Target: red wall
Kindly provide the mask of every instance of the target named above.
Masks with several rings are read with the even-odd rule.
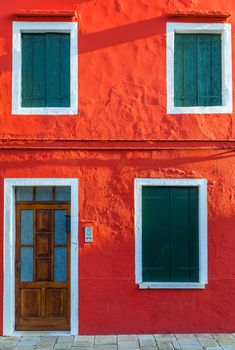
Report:
[[[218,117],[207,115],[198,117],[194,115],[166,115],[166,73],[165,62],[166,24],[169,11],[178,10],[230,10],[235,11],[235,2],[231,0],[135,0],[52,0],[48,1],[36,0],[10,0],[0,2],[0,21],[1,25],[0,42],[0,114],[0,136],[9,137],[77,138],[90,139],[194,139],[227,139],[235,137],[235,132],[231,115],[222,115]],[[12,14],[21,9],[56,10],[67,10],[76,9],[80,17],[79,26],[79,116],[74,116],[22,116],[11,116],[11,64],[12,42]]]
[[[166,73],[165,60],[166,23],[169,10],[235,10],[235,2],[227,0],[170,0],[166,1],[144,0],[71,0],[49,1],[9,0],[0,4],[0,138],[8,141],[0,141],[0,175],[2,179],[9,177],[75,177],[80,179],[79,194],[80,245],[79,268],[79,326],[81,334],[176,332],[212,332],[235,331],[235,230],[234,202],[235,196],[235,172],[233,147],[235,139],[234,115],[166,115]],[[136,177],[208,178],[209,230],[209,283],[205,290],[139,290],[134,279],[134,181]],[[77,10],[80,17],[79,24],[79,116],[11,116],[11,76],[12,14],[22,8],[42,10]],[[94,244],[83,244],[83,226],[86,221],[94,224]],[[0,194],[1,228],[0,247],[3,235],[3,181],[0,182]],[[72,139],[73,150],[66,149],[67,143],[60,144],[61,150],[50,150],[50,146],[57,147],[59,139]],[[88,140],[98,140],[96,148],[114,147],[110,140],[123,141],[115,143],[115,149],[93,151]],[[34,149],[36,143],[29,148],[27,139],[44,139],[40,144],[41,149]],[[2,295],[2,269],[0,269],[0,299]],[[154,140],[167,140],[156,144]],[[156,150],[143,150],[147,146]],[[132,140],[138,140],[138,144],[132,144]],[[23,139],[16,144],[15,139]],[[84,140],[78,144],[76,140]],[[2,263],[2,247],[0,253]]]
[[[81,334],[173,332],[212,332],[235,331],[235,265],[234,261],[235,245],[234,229],[235,225],[234,206],[235,193],[234,186],[234,153],[228,150],[159,150],[150,152],[124,151],[107,152],[55,151],[1,151],[1,172],[3,177],[79,177],[80,237],[79,276],[79,325]],[[209,283],[204,290],[139,290],[134,279],[134,177],[187,177],[208,179],[209,228]],[[83,244],[83,228],[85,222],[91,222],[94,226],[94,244]]]

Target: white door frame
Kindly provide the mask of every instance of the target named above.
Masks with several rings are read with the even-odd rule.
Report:
[[[15,331],[15,238],[16,234],[15,225],[15,186],[71,186],[71,262],[70,266],[71,272],[71,280],[70,282],[71,292],[70,333],[72,335],[78,334],[78,179],[72,178],[6,178],[4,181],[4,282],[3,305],[3,335],[7,336],[12,335]],[[47,334],[56,333],[48,331]]]

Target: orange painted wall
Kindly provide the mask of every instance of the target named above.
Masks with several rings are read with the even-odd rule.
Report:
[[[234,115],[166,115],[166,26],[169,11],[184,10],[235,10],[235,3],[231,0],[137,0],[71,0],[49,1],[9,0],[0,4],[0,126],[0,147],[0,244],[2,248],[3,226],[3,179],[10,177],[75,177],[80,179],[79,194],[80,245],[79,254],[79,325],[81,334],[138,333],[165,332],[212,332],[235,331],[235,242],[234,227],[235,173],[234,150],[235,132]],[[134,181],[135,177],[208,178],[209,234],[209,283],[205,290],[139,290],[134,280]],[[80,17],[79,24],[79,116],[11,116],[12,14],[20,9],[55,10],[67,10],[76,9]],[[85,221],[94,223],[94,244],[83,244],[83,225]],[[97,148],[112,146],[111,140],[123,140],[115,144],[116,150],[91,150],[89,140],[97,140]],[[70,146],[78,148],[69,150],[70,144],[58,143],[60,139],[74,140]],[[2,295],[3,272],[0,268],[0,299]],[[128,149],[138,139],[138,150]],[[35,139],[35,143],[28,147],[28,139]],[[2,266],[3,251],[1,247],[0,261]],[[41,149],[35,149],[39,138]],[[56,152],[49,147],[61,147]],[[152,140],[166,140],[159,144]],[[153,150],[143,150],[147,146],[151,146]],[[235,21],[233,14],[230,23]]]
[[[42,1],[36,0],[9,0],[0,4],[0,21],[1,25],[0,42],[0,68],[1,72],[0,81],[0,134],[4,137],[23,137],[103,139],[171,139],[224,139],[235,138],[234,122],[230,115],[222,115],[218,117],[207,115],[198,117],[194,115],[174,116],[166,114],[166,57],[165,53],[166,43],[166,25],[169,11],[178,10],[235,10],[235,3],[231,0],[169,0],[165,1],[145,0],[59,0]],[[24,116],[11,116],[11,107],[12,14],[20,9],[57,10],[76,9],[80,17],[79,26],[79,116]],[[231,21],[235,21],[233,15]]]

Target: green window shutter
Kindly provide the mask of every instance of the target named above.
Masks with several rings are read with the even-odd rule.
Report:
[[[153,187],[147,186],[142,188],[142,258],[143,282],[198,282],[199,278],[199,246],[198,223],[198,189],[187,187]]]
[[[222,104],[222,89],[221,56],[221,34],[197,34],[197,42],[198,48],[197,52],[198,68],[198,105],[205,106],[214,106]]]
[[[175,46],[174,69],[174,84],[175,106],[197,106],[197,87],[196,82],[197,76],[196,57],[196,35],[188,35],[175,34]]]
[[[44,107],[46,102],[45,97],[45,90],[46,86],[45,79],[45,43],[43,34],[22,34],[22,107]]]
[[[43,34],[22,34],[22,107],[70,107],[70,35],[62,33],[47,33]]]
[[[169,188],[165,187],[147,187],[142,188],[143,197],[142,198],[142,226],[143,230],[142,235],[142,253],[143,275],[143,281],[155,281],[160,280],[166,282],[170,280],[170,252],[169,239],[170,223],[169,200]]]
[[[69,94],[70,88],[70,38],[69,34],[50,34],[45,35],[46,43],[46,105],[48,107],[70,107],[70,98]]]
[[[181,34],[175,33],[175,40],[174,73],[174,102],[175,106],[217,106],[222,105],[222,83],[221,60],[221,34]]]

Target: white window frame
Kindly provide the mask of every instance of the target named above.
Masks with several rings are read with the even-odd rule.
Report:
[[[135,181],[135,276],[136,284],[138,284],[140,289],[203,289],[208,282],[208,268],[207,245],[207,179],[175,179],[137,178]],[[198,187],[199,193],[199,282],[143,282],[142,275],[142,186],[181,186]]]
[[[78,46],[77,23],[73,22],[21,22],[15,21],[13,24],[13,46],[12,87],[12,114],[23,115],[74,115],[78,114]],[[48,33],[46,32],[66,33],[70,33],[70,107],[22,107],[22,79],[21,75],[22,55],[22,33]]]
[[[224,24],[218,23],[214,24],[206,23],[183,23],[169,22],[167,25],[167,114],[221,114],[232,113],[232,62],[231,39],[231,24]],[[195,34],[193,33],[221,34],[222,40],[222,106],[206,106],[184,107],[178,107],[174,106],[174,49],[175,33],[186,33]]]
[[[4,181],[4,278],[3,285],[3,336],[20,335],[27,335],[32,334],[37,335],[64,334],[77,335],[79,330],[78,325],[79,321],[78,286],[78,219],[78,179],[72,178],[5,178]],[[36,332],[28,331],[16,331],[15,328],[15,241],[16,237],[15,208],[15,188],[20,186],[69,186],[71,190],[71,260],[70,273],[71,277],[70,284],[70,331],[41,331]]]

